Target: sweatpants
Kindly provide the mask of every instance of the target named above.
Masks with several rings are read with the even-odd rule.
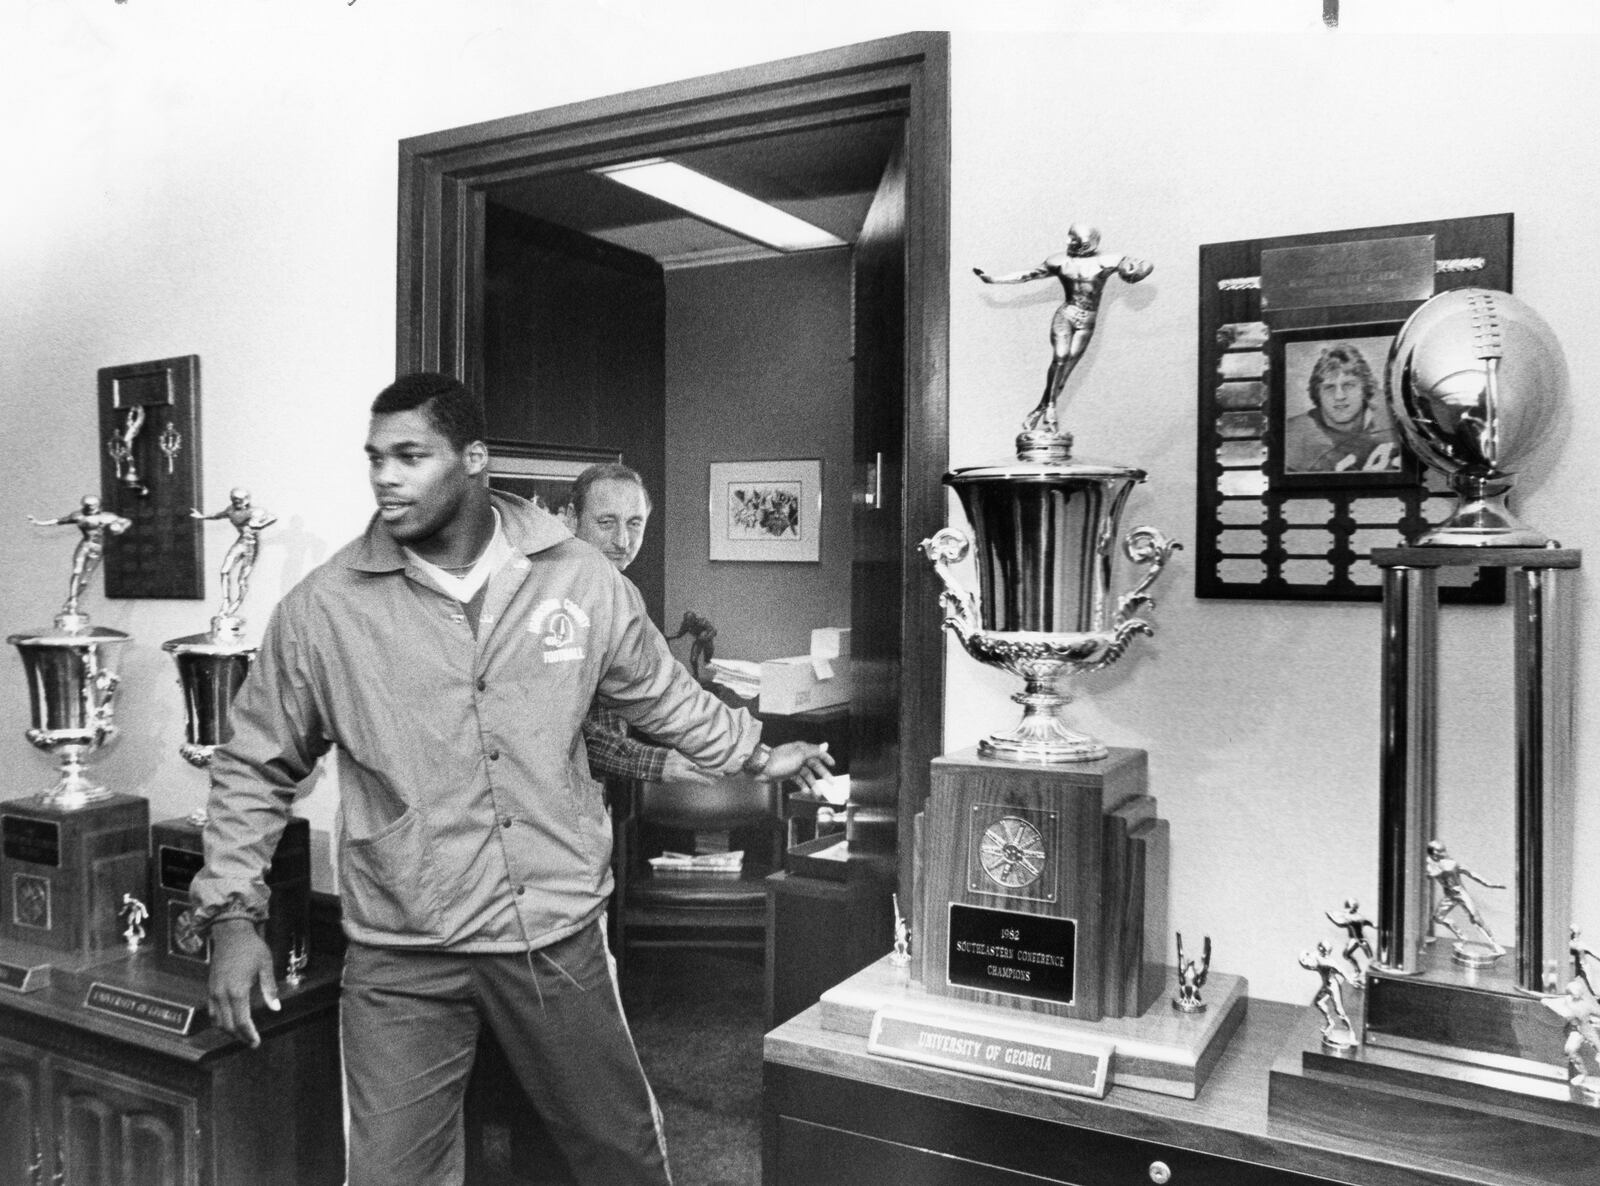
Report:
[[[542,949],[514,954],[456,954],[350,944],[346,956],[341,1003],[341,1034],[349,1107],[348,1186],[458,1186],[463,1180],[465,1155],[461,1109],[481,1027],[487,1024],[580,1183],[608,1186],[671,1184],[658,1110],[628,1030],[601,924],[597,921],[574,935]]]

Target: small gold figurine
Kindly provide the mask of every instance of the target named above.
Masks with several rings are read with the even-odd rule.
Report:
[[[79,509],[53,519],[39,519],[29,514],[28,520],[36,526],[76,525],[81,533],[81,538],[74,551],[67,598],[56,622],[64,629],[72,629],[87,623],[87,616],[80,613],[79,604],[90,578],[99,566],[103,557],[106,531],[118,536],[132,526],[131,520],[101,509],[101,499],[95,495],[83,495]]]
[[[1358,901],[1352,898],[1344,900],[1342,913],[1325,912],[1325,916],[1336,926],[1344,930],[1347,937],[1341,955],[1351,966],[1355,974],[1355,982],[1358,986],[1365,983],[1367,969],[1374,960],[1374,953],[1365,933],[1373,924],[1372,920],[1364,916],[1360,910]],[[1361,953],[1362,959],[1358,961],[1355,957],[1357,952]]]
[[[1190,1013],[1204,1012],[1207,1007],[1199,994],[1207,979],[1211,954],[1211,941],[1209,935],[1204,937],[1201,960],[1197,963],[1192,959],[1185,961],[1181,932],[1176,932],[1179,995],[1172,1000],[1173,1007],[1181,1012]]]
[[[1323,1013],[1325,1020],[1321,1030],[1322,1045],[1337,1050],[1351,1049],[1359,1044],[1353,1026],[1344,1006],[1342,988],[1350,982],[1331,958],[1331,947],[1326,941],[1318,943],[1316,950],[1303,952],[1299,958],[1299,965],[1319,975],[1320,983],[1311,1003]],[[1337,1032],[1336,1023],[1343,1027],[1343,1035]]]
[[[221,569],[222,601],[216,620],[219,629],[236,628],[241,624],[238,615],[247,591],[249,579],[259,552],[261,531],[277,522],[276,517],[264,509],[253,508],[250,492],[242,487],[230,490],[230,501],[227,507],[209,515],[191,507],[190,517],[203,520],[228,520],[239,533],[224,555]]]
[[[1495,940],[1463,884],[1464,879],[1471,880],[1489,889],[1505,889],[1503,884],[1488,882],[1449,856],[1444,844],[1435,839],[1426,846],[1426,874],[1439,888],[1439,896],[1431,915],[1430,924],[1443,924],[1458,940],[1453,946],[1455,962],[1466,966],[1482,967],[1491,964],[1505,953],[1505,948]],[[1447,917],[1458,908],[1464,910],[1471,922],[1482,934],[1483,941],[1472,941]]]
[[[1019,284],[1055,276],[1063,287],[1064,300],[1052,319],[1050,334],[1052,356],[1042,400],[1024,422],[1024,432],[1038,431],[1052,435],[1059,433],[1056,406],[1067,379],[1087,349],[1095,329],[1099,304],[1106,281],[1114,274],[1129,283],[1137,283],[1150,275],[1154,268],[1150,262],[1119,254],[1099,252],[1100,230],[1084,223],[1073,223],[1068,230],[1068,244],[1064,251],[1051,255],[1037,267],[1001,276],[991,276],[980,267],[972,270],[985,284]]]
[[[894,918],[894,944],[890,962],[898,967],[908,966],[910,962],[910,934],[907,922],[900,911],[897,894],[892,895]]]
[[[146,935],[144,924],[149,915],[145,904],[130,893],[124,893],[119,915],[128,924],[122,934],[129,951],[137,951]]]

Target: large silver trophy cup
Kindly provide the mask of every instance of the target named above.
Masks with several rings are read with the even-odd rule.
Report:
[[[238,532],[221,565],[222,602],[208,632],[169,640],[162,647],[175,658],[184,695],[186,714],[186,740],[180,747],[181,756],[196,768],[208,768],[214,749],[231,736],[230,717],[234,698],[259,648],[244,637],[244,619],[239,615],[259,549],[260,533],[277,519],[263,509],[254,507],[249,490],[233,488],[228,506],[210,516],[191,510],[192,518],[227,520]],[[190,821],[200,827],[207,816],[203,806],[190,814]]]
[[[131,638],[125,632],[93,626],[79,605],[90,579],[102,560],[106,532],[119,535],[131,525],[129,520],[102,509],[99,497],[85,495],[78,509],[51,520],[29,519],[38,526],[76,525],[82,536],[75,550],[66,599],[52,626],[11,635],[7,639],[21,654],[28,686],[32,721],[25,735],[35,747],[60,754],[59,780],[38,797],[47,804],[67,811],[110,797],[112,793],[89,776],[86,757],[116,739],[113,711],[118,678],[112,666],[119,646]]]
[[[1151,602],[1147,592],[1178,545],[1153,528],[1140,526],[1119,540],[1119,522],[1129,494],[1147,475],[1135,467],[1072,460],[1072,435],[1058,428],[1055,408],[1067,378],[1089,344],[1104,283],[1113,275],[1133,284],[1151,273],[1150,263],[1099,251],[1099,231],[1081,224],[1071,227],[1068,248],[1035,268],[996,278],[976,270],[985,283],[1017,283],[1054,276],[1066,295],[1051,325],[1052,358],[1042,399],[1022,424],[1016,459],[948,472],[943,481],[957,492],[973,535],[946,527],[921,545],[944,582],[945,625],[974,659],[1021,676],[1026,688],[1012,697],[1025,711],[1016,728],[989,736],[977,747],[982,756],[1045,764],[1093,761],[1108,756],[1102,742],[1067,728],[1059,712],[1071,699],[1059,686],[1064,677],[1100,670],[1118,660],[1134,636],[1154,632],[1138,613]],[[1116,599],[1112,593],[1113,567],[1118,546],[1131,561],[1147,569],[1133,590]],[[978,592],[963,589],[951,570],[973,551]]]
[[[1505,505],[1518,468],[1528,451],[1545,437],[1551,416],[1566,391],[1566,366],[1557,338],[1534,310],[1507,292],[1465,287],[1440,293],[1416,308],[1396,338],[1388,361],[1388,396],[1394,419],[1408,445],[1426,464],[1447,476],[1459,500],[1449,518],[1416,541],[1418,545],[1542,547],[1551,543],[1546,536],[1518,521]]]

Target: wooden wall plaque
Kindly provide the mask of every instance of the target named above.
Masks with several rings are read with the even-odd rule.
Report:
[[[98,370],[99,432],[102,506],[132,521],[129,530],[107,541],[104,563],[106,597],[200,599],[205,595],[202,522],[190,516],[190,508],[198,507],[201,473],[198,355],[189,355]]]

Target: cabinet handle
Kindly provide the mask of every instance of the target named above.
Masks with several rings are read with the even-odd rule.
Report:
[[[1149,1180],[1157,1186],[1164,1186],[1171,1181],[1172,1175],[1170,1167],[1164,1161],[1156,1160],[1151,1163],[1148,1170]]]
[[[32,1132],[32,1155],[28,1168],[31,1186],[42,1186],[42,1175],[44,1167],[44,1155],[42,1147],[42,1134],[39,1124],[34,1124]]]
[[[55,1142],[55,1155],[56,1169],[52,1179],[52,1186],[64,1186],[66,1179],[66,1172],[64,1141],[62,1135],[58,1133]]]

